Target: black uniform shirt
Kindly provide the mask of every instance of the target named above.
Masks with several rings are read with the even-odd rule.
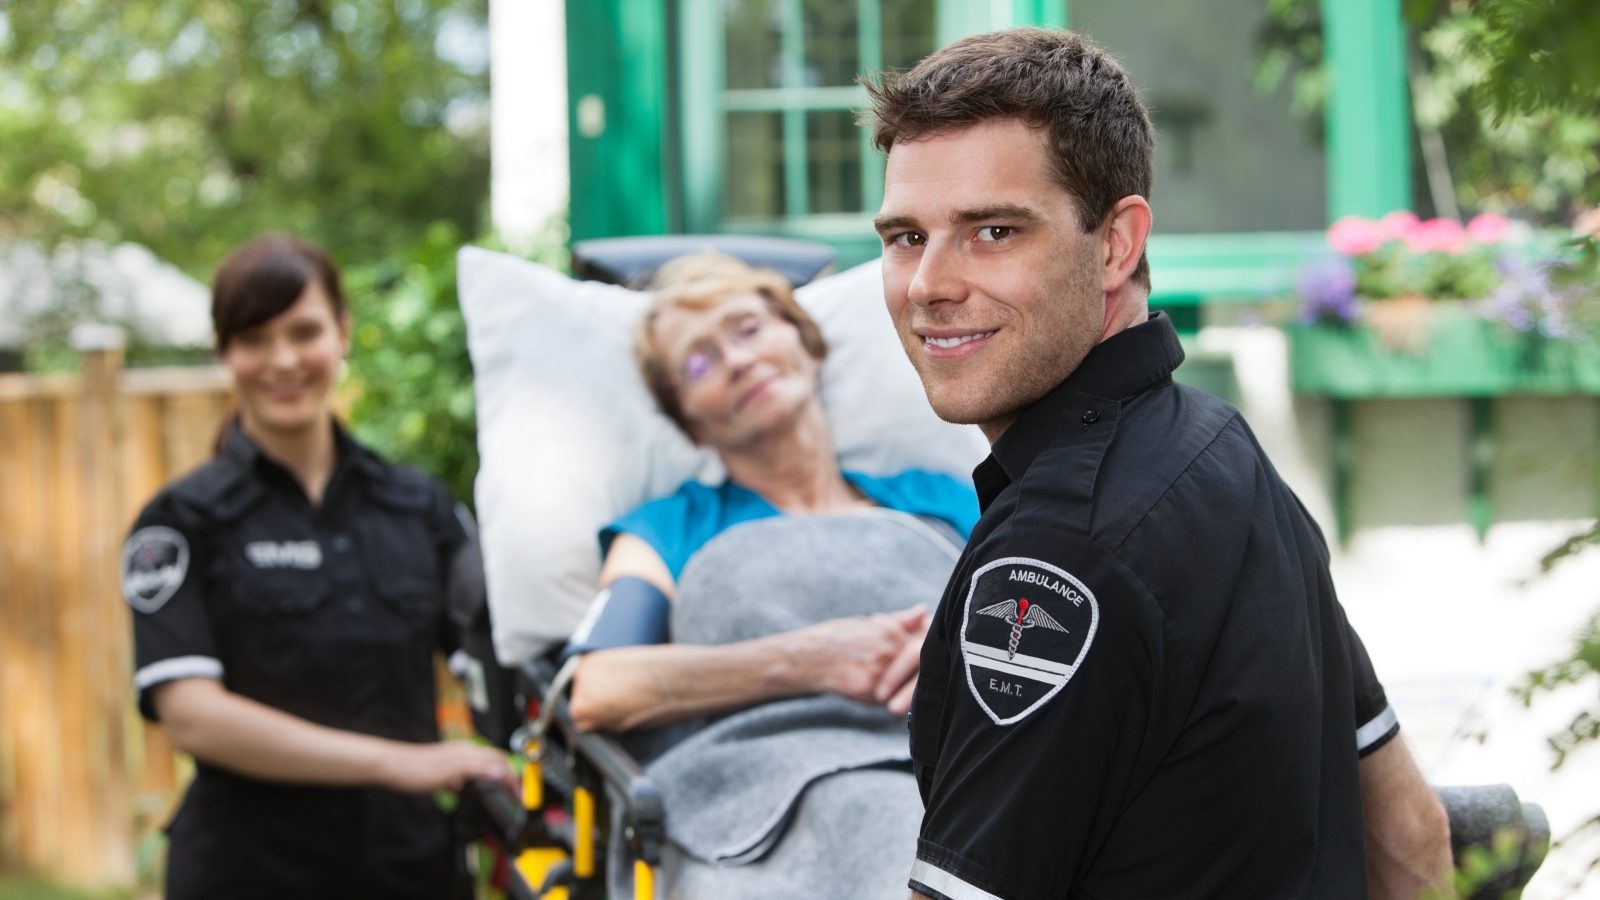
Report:
[[[167,487],[143,509],[123,550],[123,592],[133,611],[140,711],[154,721],[151,688],[170,680],[194,676],[218,678],[230,691],[322,725],[409,742],[437,741],[433,652],[454,646],[444,602],[449,568],[468,538],[444,486],[419,473],[383,463],[336,426],[337,463],[321,504],[314,508],[292,474],[269,459],[236,427],[217,458]],[[404,797],[381,791],[268,785],[203,764],[173,829],[172,877],[193,887],[178,893],[203,897],[233,890],[235,884],[321,896],[331,870],[365,890],[392,884],[398,896],[435,877],[449,847],[445,821],[430,797]]]
[[[1393,737],[1398,727],[1369,661],[1333,593],[1325,544],[1313,521],[1275,472],[1236,409],[1169,377],[1184,356],[1169,319],[1159,314],[1097,346],[1070,377],[1010,426],[974,475],[984,513],[957,567],[927,636],[911,718],[912,752],[926,809],[910,887],[939,900],[1041,900],[1061,898],[1358,898],[1367,895],[1358,758]]]

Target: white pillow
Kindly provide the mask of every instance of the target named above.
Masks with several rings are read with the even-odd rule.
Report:
[[[599,565],[598,529],[648,500],[669,494],[690,477],[714,484],[725,476],[716,455],[695,446],[656,408],[631,356],[631,330],[649,301],[649,295],[595,282],[578,282],[538,264],[471,246],[459,253],[460,297],[475,374],[480,462],[476,494],[497,656],[503,664],[517,664],[570,635],[596,591]],[[883,304],[880,265],[874,261],[803,287],[796,298],[816,320],[830,348],[822,373],[822,395],[842,466],[873,475],[888,475],[915,468],[946,472],[966,480],[988,445],[976,427],[946,424],[933,413]]]

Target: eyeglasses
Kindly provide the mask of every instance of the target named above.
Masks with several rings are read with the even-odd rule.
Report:
[[[684,360],[675,379],[679,387],[692,385],[703,380],[725,362],[725,347],[745,347],[757,340],[772,321],[770,317],[752,313],[736,320],[718,336],[696,345]]]

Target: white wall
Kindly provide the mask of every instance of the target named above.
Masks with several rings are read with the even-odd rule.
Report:
[[[569,193],[565,27],[564,0],[490,0],[491,59],[491,219],[514,252],[535,246],[551,227],[565,227],[555,220],[565,212]]]

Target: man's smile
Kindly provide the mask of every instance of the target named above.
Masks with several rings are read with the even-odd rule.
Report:
[[[997,334],[999,329],[983,331],[962,331],[943,329],[930,329],[919,335],[922,339],[924,350],[931,356],[938,358],[954,358],[968,355],[975,352],[992,337]]]

